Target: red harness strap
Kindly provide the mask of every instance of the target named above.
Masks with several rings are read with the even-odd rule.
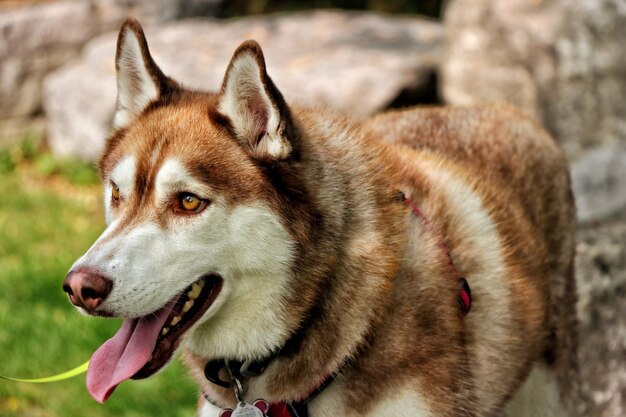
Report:
[[[444,242],[435,231],[434,226],[412,200],[409,199],[405,194],[400,191],[402,200],[412,211],[415,216],[419,218],[424,225],[435,237],[440,248],[445,254],[448,260],[448,265],[453,275],[458,278],[459,282],[458,294],[460,307],[464,315],[467,315],[470,311],[472,302],[471,291],[469,284],[465,278],[460,275],[452,259],[450,252]]]
[[[290,403],[281,402],[281,403],[271,405],[269,410],[268,417],[308,417],[308,411],[306,405],[302,406]]]
[[[269,415],[272,417],[293,417],[290,411],[289,411],[285,402],[280,402],[282,403],[274,404],[270,405]]]

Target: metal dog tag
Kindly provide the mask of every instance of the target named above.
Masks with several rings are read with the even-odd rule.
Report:
[[[231,417],[265,417],[265,414],[258,408],[250,404],[240,402],[237,406],[233,411]]]

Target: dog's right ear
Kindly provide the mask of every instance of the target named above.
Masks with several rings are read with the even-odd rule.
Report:
[[[115,128],[125,127],[129,124],[152,102],[159,99],[173,85],[173,81],[167,78],[153,60],[142,28],[137,20],[130,18],[123,23],[118,36],[116,57],[115,62],[117,77],[117,101],[113,124]]]
[[[257,159],[274,161],[285,160],[291,157],[294,152],[295,144],[292,136],[290,111],[283,97],[267,73],[264,56],[260,46],[257,42],[250,40],[241,44],[234,53],[226,72],[219,98],[218,110],[222,115],[227,117],[236,136],[249,150],[251,154]]]

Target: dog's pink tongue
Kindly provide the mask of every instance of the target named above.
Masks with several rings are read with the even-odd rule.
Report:
[[[129,320],[125,320],[121,327],[113,337],[107,341],[93,354],[89,365],[86,379],[88,391],[95,400],[102,403],[108,399],[118,384],[130,378],[142,368],[150,359],[160,331],[168,317],[172,306],[169,305],[153,317]]]

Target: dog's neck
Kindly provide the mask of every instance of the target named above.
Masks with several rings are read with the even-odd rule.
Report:
[[[302,399],[312,389],[367,346],[367,337],[372,337],[386,310],[393,280],[400,267],[405,240],[404,227],[406,208],[389,187],[390,178],[384,168],[383,151],[357,131],[352,131],[353,136],[342,141],[335,138],[319,139],[325,132],[315,130],[315,120],[298,120],[308,126],[307,131],[319,137],[315,140],[303,139],[301,160],[268,167],[267,174],[296,191],[295,196],[284,196],[278,207],[284,218],[298,220],[287,225],[298,242],[294,258],[292,286],[284,306],[291,322],[291,335],[279,348],[279,352],[260,376],[247,379],[245,383],[251,396],[261,397],[271,402]],[[189,353],[186,358],[203,388],[218,405],[228,407],[235,400],[232,391],[206,382],[203,371],[208,360]],[[321,160],[319,154],[328,159]]]

